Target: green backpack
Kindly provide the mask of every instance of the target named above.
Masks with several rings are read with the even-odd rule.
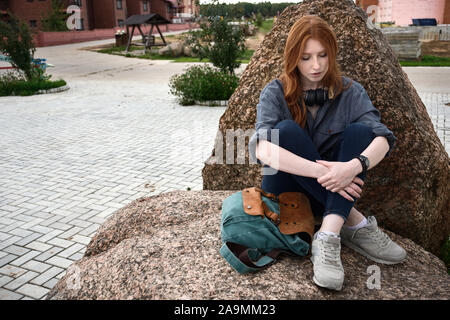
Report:
[[[259,188],[252,187],[233,194],[224,200],[222,204],[221,235],[223,244],[219,253],[225,258],[236,271],[242,274],[263,269],[271,265],[281,253],[292,254],[300,256],[306,256],[310,248],[310,244],[314,230],[314,220],[308,198],[302,194],[297,192],[283,193],[276,197],[272,194],[268,194]],[[282,210],[280,215],[280,205]]]

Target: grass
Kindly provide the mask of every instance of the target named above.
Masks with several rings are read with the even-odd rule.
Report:
[[[250,60],[254,52],[254,50],[252,50],[246,49],[243,55],[241,55],[240,62],[243,63],[249,63]]]
[[[133,58],[147,59],[154,60],[170,60],[174,62],[184,63],[188,62],[210,62],[209,59],[203,59],[200,61],[200,59],[195,57],[184,57],[186,56],[179,57],[175,57],[163,56],[156,53],[161,47],[154,47],[151,51],[144,54],[139,55],[125,54],[124,52],[126,48],[124,45],[120,47],[112,47],[99,50],[96,52],[118,55]],[[240,63],[249,63],[250,60],[255,50],[246,49],[239,59]],[[143,50],[143,47],[137,46],[130,46],[129,52]]]
[[[268,33],[272,28],[274,21],[273,19],[267,19],[263,21],[261,27],[258,28],[260,32],[264,34],[264,35]]]
[[[117,47],[113,46],[108,48],[97,50],[97,52],[111,54],[119,54],[126,49],[126,46],[121,46]],[[141,47],[131,45],[129,51],[134,51],[140,50],[143,48]]]
[[[30,81],[22,80],[6,82],[0,82],[0,96],[28,96],[36,94],[40,90],[47,90],[60,87],[66,85],[66,82],[63,80],[50,81],[50,80],[41,81],[37,80]]]
[[[421,61],[399,61],[401,66],[406,66],[410,67],[419,66],[434,66],[439,67],[446,66],[450,66],[450,58],[448,57],[440,57],[428,55],[424,55]]]

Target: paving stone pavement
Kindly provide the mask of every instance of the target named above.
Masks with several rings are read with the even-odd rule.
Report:
[[[147,86],[134,81],[119,81],[105,69],[102,77],[95,72],[84,80],[79,77],[71,79],[69,92],[30,97],[0,98],[0,233],[0,300],[45,299],[47,293],[64,275],[73,262],[81,259],[91,238],[102,223],[118,209],[139,197],[154,195],[173,190],[201,190],[203,161],[210,155],[219,120],[226,107],[180,106],[168,92],[167,78]],[[450,107],[444,104],[450,102],[450,93],[419,93],[426,106],[439,137],[449,153],[450,147]],[[172,69],[180,71],[186,66],[180,64]],[[112,79],[102,81],[105,76]]]

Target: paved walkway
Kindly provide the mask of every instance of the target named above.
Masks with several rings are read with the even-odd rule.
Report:
[[[43,299],[74,261],[81,259],[88,243],[98,228],[113,212],[139,197],[153,195],[173,190],[202,190],[201,170],[204,162],[211,153],[219,119],[226,108],[222,107],[179,106],[169,92],[168,82],[171,75],[181,72],[188,64],[132,59],[94,53],[77,49],[84,46],[100,44],[106,41],[98,41],[94,43],[70,45],[38,49],[37,56],[46,57],[57,67],[50,69],[54,79],[62,76],[69,83],[71,90],[62,93],[29,97],[0,97],[0,149],[0,299]],[[449,153],[450,145],[450,107],[444,105],[450,101],[450,88],[436,92],[425,88],[419,93],[426,105],[439,136]],[[419,85],[421,77],[415,82],[413,69],[410,79]],[[450,69],[445,67],[443,77],[450,75]]]

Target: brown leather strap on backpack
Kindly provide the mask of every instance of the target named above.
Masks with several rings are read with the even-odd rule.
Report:
[[[261,193],[258,191],[253,187],[254,188],[249,188],[242,190],[243,205],[245,213],[250,214],[248,215],[258,216],[258,215],[264,218],[264,213],[265,211],[263,206],[263,202],[261,197]]]
[[[314,233],[314,217],[311,209],[309,200],[303,193],[297,192],[287,192],[281,193],[278,197],[271,193],[264,192],[261,188],[255,187],[243,189],[242,193],[244,210],[248,215],[261,216],[262,219],[266,216],[278,226],[281,233],[289,235],[303,232],[308,234],[311,240]],[[280,215],[270,210],[266,203],[262,200],[261,195],[279,203]]]
[[[287,192],[279,194],[280,218],[281,222],[279,226],[280,231],[284,234],[295,234],[301,232],[306,232],[312,239],[314,232],[314,217],[311,209],[309,200],[303,193],[297,192]]]
[[[258,187],[254,187],[250,189],[253,189],[258,192],[259,192],[266,197],[269,198],[274,201],[278,201],[278,199],[276,195],[272,193],[267,193],[260,188]]]
[[[293,254],[289,251],[280,249],[273,249],[264,255],[261,255],[260,259],[266,257],[270,257],[269,261],[261,263],[258,261],[253,261],[248,252],[255,249],[250,248],[236,243],[230,242],[226,242],[226,244],[229,249],[234,255],[238,259],[248,267],[254,269],[253,271],[260,270],[266,268],[275,262],[279,255],[283,253],[291,256]]]

